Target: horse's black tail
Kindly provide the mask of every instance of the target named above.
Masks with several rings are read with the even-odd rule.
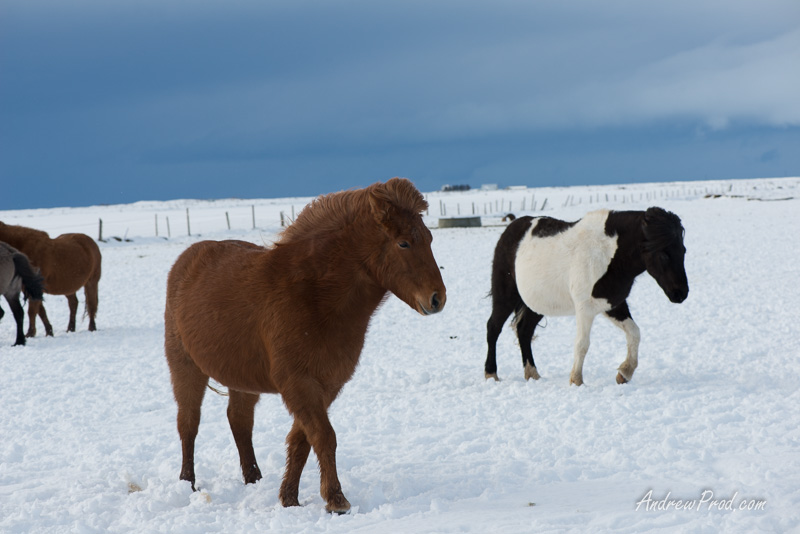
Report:
[[[44,280],[38,269],[33,267],[26,256],[20,253],[16,253],[13,257],[16,275],[20,277],[27,296],[34,300],[43,300],[44,284]]]

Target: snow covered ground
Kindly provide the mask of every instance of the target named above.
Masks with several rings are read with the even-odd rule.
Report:
[[[0,220],[60,233],[77,230],[97,237],[98,218],[104,219],[104,235],[130,239],[100,243],[103,261],[97,333],[87,332],[85,319],[74,334],[65,334],[68,310],[64,297],[47,296],[46,307],[56,330],[55,338],[34,337],[25,347],[14,347],[13,319],[7,314],[0,326],[0,533],[210,532],[464,532],[468,533],[577,532],[788,532],[800,529],[800,340],[800,179],[431,193],[429,224],[435,228],[440,212],[485,215],[483,228],[434,230],[434,251],[448,289],[447,308],[437,316],[421,317],[396,298],[389,299],[373,318],[358,370],[330,411],[338,439],[338,472],[353,513],[341,516],[325,514],[313,452],[300,483],[301,508],[283,509],[277,502],[285,458],[284,439],[292,423],[278,396],[263,396],[256,412],[254,443],[264,479],[245,487],[225,414],[226,398],[207,393],[197,447],[198,493],[179,480],[180,446],[175,425],[176,411],[163,352],[163,314],[166,274],[179,253],[195,240],[237,238],[268,244],[280,229],[280,211],[288,217],[309,199],[144,202],[130,205],[0,212]],[[574,220],[593,208],[638,209],[657,204],[680,215],[685,225],[690,296],[682,305],[671,304],[649,276],[640,277],[628,302],[642,332],[640,365],[631,384],[615,384],[616,368],[625,357],[625,336],[605,320],[596,320],[584,371],[586,387],[569,387],[574,318],[548,318],[533,346],[542,380],[525,382],[514,333],[507,327],[498,344],[499,383],[484,380],[485,324],[490,312],[489,281],[492,253],[503,226],[498,217],[506,211],[540,213],[544,199],[547,215]],[[186,208],[190,208],[192,236],[186,226]]]

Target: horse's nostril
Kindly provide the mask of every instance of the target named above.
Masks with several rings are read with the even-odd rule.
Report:
[[[438,293],[434,292],[431,298],[431,302],[432,310],[436,311],[437,310],[439,309],[440,305],[440,301],[438,295]]]

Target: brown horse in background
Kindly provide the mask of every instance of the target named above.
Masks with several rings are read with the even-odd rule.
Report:
[[[355,371],[372,314],[390,291],[423,316],[441,311],[446,301],[445,287],[431,249],[432,236],[420,217],[428,204],[409,180],[396,178],[364,188],[321,196],[306,207],[271,250],[241,241],[199,242],[181,254],[169,273],[165,314],[165,349],[178,408],[177,423],[182,446],[183,461],[180,478],[195,483],[194,448],[205,390],[210,376],[229,388],[228,419],[239,454],[245,484],[261,479],[252,444],[254,409],[261,393],[279,393],[295,421],[288,435],[286,468],[279,495],[282,506],[297,506],[300,477],[312,446],[319,461],[322,494],[328,511],[343,513],[351,508],[340,487],[336,466],[336,437],[328,417],[328,408]]]
[[[83,286],[86,299],[86,311],[89,317],[89,331],[96,331],[95,317],[98,305],[98,284],[101,274],[101,254],[98,246],[89,236],[79,233],[64,234],[52,239],[43,231],[21,226],[10,225],[0,222],[0,239],[27,255],[33,265],[39,268],[44,278],[45,293],[66,296],[69,304],[70,316],[67,331],[74,332],[78,305],[77,291]],[[53,336],[53,329],[41,300],[31,300],[28,307],[29,323],[27,337],[34,337],[36,333],[36,319],[37,313],[44,324],[46,335]]]

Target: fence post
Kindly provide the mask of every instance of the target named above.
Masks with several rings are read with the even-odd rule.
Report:
[[[158,216],[156,212],[155,217],[155,234],[157,238],[159,236],[158,225]]]
[[[191,236],[190,224],[189,209],[190,208],[186,208],[187,229],[187,231],[188,236]]]
[[[284,227],[285,225],[284,213],[282,210],[280,213],[280,223],[281,227]]]
[[[225,214],[227,223],[227,227],[229,231],[231,228],[230,223],[229,214],[226,210]]]
[[[255,209],[254,205],[251,205],[252,219],[252,224],[254,231],[256,227],[255,220]]]
[[[103,230],[102,232],[103,223],[102,219],[99,219],[99,234],[98,241],[102,242],[103,240]]]

